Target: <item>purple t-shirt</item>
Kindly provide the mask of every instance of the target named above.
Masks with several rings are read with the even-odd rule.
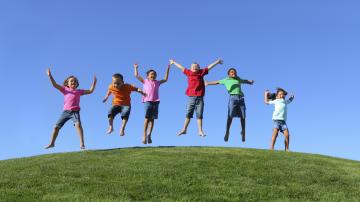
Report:
[[[143,90],[145,94],[147,95],[142,97],[142,102],[146,102],[148,101],[155,102],[160,101],[159,96],[159,91],[160,81],[156,80],[143,79]]]
[[[80,110],[80,96],[83,95],[84,91],[85,90],[72,89],[68,87],[64,86],[61,89],[61,91],[64,95],[64,105],[63,110],[67,110],[78,111]]]

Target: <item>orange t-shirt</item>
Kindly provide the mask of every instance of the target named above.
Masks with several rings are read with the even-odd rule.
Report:
[[[112,105],[123,105],[128,106],[132,105],[130,103],[131,99],[130,97],[131,91],[135,91],[138,89],[132,85],[128,84],[123,84],[120,88],[116,88],[111,85],[109,87],[109,91],[113,94],[113,98]]]

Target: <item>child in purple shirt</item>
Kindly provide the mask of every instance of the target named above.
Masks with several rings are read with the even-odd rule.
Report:
[[[154,120],[158,118],[158,109],[160,101],[159,96],[159,88],[161,84],[165,83],[168,79],[169,72],[171,63],[169,64],[166,71],[165,76],[163,80],[156,80],[157,74],[155,70],[151,69],[147,71],[147,77],[148,78],[144,79],[138,74],[138,64],[134,64],[134,73],[136,78],[142,83],[143,83],[143,91],[145,94],[142,98],[142,102],[144,103],[145,111],[145,117],[143,135],[142,143],[145,144],[149,143],[150,145],[152,142],[151,135],[154,125]]]
[[[47,73],[53,86],[57,89],[64,94],[64,103],[63,112],[61,116],[56,124],[52,133],[51,143],[45,149],[51,148],[55,146],[55,142],[58,135],[59,131],[66,122],[70,119],[72,119],[77,130],[78,134],[80,138],[80,149],[85,149],[83,130],[81,125],[80,114],[80,96],[83,95],[90,94],[94,91],[96,84],[97,80],[94,75],[94,80],[90,90],[84,90],[76,89],[79,85],[78,79],[74,76],[70,76],[63,82],[63,86],[58,85],[52,76],[50,69],[47,69]]]

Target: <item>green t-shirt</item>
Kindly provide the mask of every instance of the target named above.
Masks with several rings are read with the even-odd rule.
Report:
[[[226,77],[226,78],[219,81],[219,83],[225,85],[226,88],[230,95],[239,95],[244,96],[244,95],[241,89],[241,85],[242,81],[241,79],[239,80],[234,78],[228,77]]]

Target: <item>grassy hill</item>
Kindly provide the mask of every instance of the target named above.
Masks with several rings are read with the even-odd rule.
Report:
[[[260,201],[264,200],[281,201],[360,201],[360,162],[315,155],[295,153],[273,152],[265,150],[210,147],[162,147],[160,148],[133,148],[44,155],[35,157],[0,161],[0,201],[143,201]]]

